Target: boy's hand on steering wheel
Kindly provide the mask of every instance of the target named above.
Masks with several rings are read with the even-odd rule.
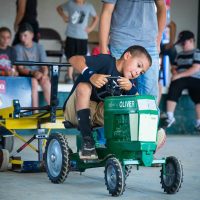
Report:
[[[131,81],[127,78],[123,77],[120,77],[117,81],[121,89],[126,90],[124,91],[128,91],[131,90],[132,86],[132,85]]]
[[[107,77],[110,77],[110,75],[98,74],[94,74],[90,77],[90,81],[92,84],[93,85],[98,88],[100,88],[104,86],[108,81]]]

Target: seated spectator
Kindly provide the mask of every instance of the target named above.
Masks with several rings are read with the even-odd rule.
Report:
[[[0,75],[3,76],[17,76],[18,74],[18,72],[16,70],[16,66],[13,66],[12,63],[15,59],[16,56],[14,48],[10,47],[9,45],[11,41],[11,32],[9,28],[5,27],[1,27],[0,30]]]
[[[21,43],[15,46],[17,61],[26,61],[45,62],[46,60],[46,55],[45,51],[41,45],[32,41],[34,36],[33,30],[30,24],[26,23],[21,26],[19,30],[20,38]],[[27,76],[32,77],[32,106],[34,107],[38,107],[38,85],[40,85],[42,89],[44,94],[44,98],[48,105],[50,104],[50,81],[48,75],[48,70],[47,66],[41,66],[43,67],[35,66],[18,66],[19,75],[22,76]]]
[[[195,49],[194,38],[194,34],[190,31],[183,31],[179,33],[178,40],[175,44],[179,44],[182,48],[182,52],[178,53],[177,58],[176,56],[174,71],[173,69],[172,81],[170,85],[168,94],[167,103],[167,117],[165,123],[165,127],[169,127],[175,122],[174,111],[179,98],[181,96],[183,89],[187,89],[192,100],[195,104],[196,116],[196,124],[195,126],[197,130],[200,130],[200,51],[199,49]]]

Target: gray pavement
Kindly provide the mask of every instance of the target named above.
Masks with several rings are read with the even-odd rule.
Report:
[[[159,158],[172,155],[178,157],[181,161],[183,165],[184,175],[184,179],[181,190],[174,195],[166,195],[161,188],[160,181],[160,168],[140,168],[137,172],[136,168],[133,168],[131,173],[126,182],[126,188],[124,194],[119,197],[111,197],[106,189],[104,178],[104,168],[89,169],[81,175],[76,172],[69,173],[68,177],[63,184],[52,184],[48,179],[46,173],[18,173],[10,171],[0,173],[0,200],[21,200],[25,199],[32,200],[64,200],[79,199],[83,200],[102,199],[111,199],[116,198],[120,200],[189,200],[199,200],[200,198],[200,136],[178,136],[168,135],[166,144],[155,156]],[[21,153],[21,155],[24,160],[32,160],[36,158],[36,154],[28,149]],[[70,146],[75,148],[74,141],[74,136],[69,136]],[[15,143],[16,147],[20,144],[17,140]]]

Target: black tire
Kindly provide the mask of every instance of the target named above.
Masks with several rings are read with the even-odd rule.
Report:
[[[173,194],[177,192],[178,192],[181,187],[181,185],[183,181],[183,170],[181,162],[175,157],[171,156],[166,158],[165,169],[162,166],[161,173],[161,177],[160,175],[161,181],[161,183],[162,187],[167,194]]]
[[[1,134],[0,137],[0,150],[3,149],[3,138]]]
[[[13,150],[14,144],[14,136],[9,136],[7,137],[3,137],[3,149],[7,149],[9,152],[10,154]]]
[[[107,189],[112,196],[118,196],[122,195],[125,189],[125,178],[122,166],[118,159],[116,158],[110,158],[106,161],[105,172],[105,183],[107,187]]]
[[[69,149],[67,141],[65,137],[61,134],[51,134],[47,141],[47,143],[45,149],[45,165],[47,174],[51,182],[59,184],[59,183],[63,183],[67,177],[70,168],[69,153]]]
[[[131,172],[132,166],[132,165],[126,165],[125,168],[125,181]]]

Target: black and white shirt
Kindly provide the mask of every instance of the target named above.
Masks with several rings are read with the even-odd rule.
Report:
[[[175,61],[175,65],[177,66],[176,70],[178,71],[176,72],[183,72],[187,70],[192,67],[193,64],[200,64],[200,51],[199,49],[195,49],[190,51],[184,52],[183,51],[178,54]],[[200,79],[200,71],[198,71],[198,72],[190,76],[192,77]]]

